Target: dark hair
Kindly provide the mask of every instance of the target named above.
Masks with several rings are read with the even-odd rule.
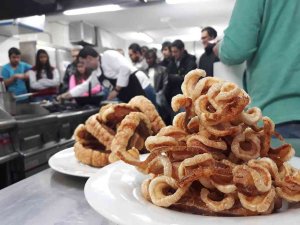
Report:
[[[141,54],[142,53],[140,45],[136,43],[132,43],[132,45],[131,43],[128,49],[132,50],[134,53],[140,52],[139,53]]]
[[[208,35],[213,38],[216,38],[217,36],[217,32],[214,28],[210,27],[206,27],[204,28],[203,28],[201,32],[207,31]]]
[[[9,49],[8,54],[9,58],[10,58],[12,54],[18,55],[22,55],[21,54],[20,50],[14,47],[13,47]]]
[[[172,43],[170,41],[166,41],[162,43],[162,45],[161,52],[164,48],[168,48],[170,52],[171,50]]]
[[[156,53],[154,49],[149,49],[145,54],[145,58],[149,58],[149,57],[153,56],[155,61],[156,61],[157,57]]]
[[[99,56],[98,52],[93,48],[89,46],[87,46],[82,49],[80,51],[78,55],[78,57],[85,58],[87,58],[87,56],[91,56],[95,58]]]
[[[31,69],[37,72],[36,73],[37,80],[41,79],[41,72],[44,68],[46,72],[46,74],[48,79],[52,79],[53,77],[53,72],[54,68],[50,65],[49,56],[45,49],[39,49],[37,52],[36,57],[36,61],[35,66]],[[46,64],[44,65],[40,62],[39,58],[41,54],[45,54],[47,57],[48,58]]]
[[[180,50],[184,49],[184,43],[180,40],[176,40],[170,45],[173,47],[175,47]]]
[[[80,84],[81,83],[81,79],[83,79],[85,80],[89,77],[90,73],[86,67],[85,69],[85,73],[84,71],[83,77],[79,72],[77,69],[78,64],[83,64],[79,61],[78,56],[75,62],[76,70],[76,71],[74,75],[75,77],[76,85]]]
[[[145,52],[149,50],[150,49],[146,46],[142,46],[141,49],[141,50],[145,51]]]

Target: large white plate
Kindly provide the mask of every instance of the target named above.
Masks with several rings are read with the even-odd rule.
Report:
[[[81,163],[76,159],[73,147],[66,149],[56,153],[49,159],[48,163],[50,167],[58,172],[65,174],[70,175],[81,177],[87,177],[87,178],[93,175],[99,171],[99,168],[95,168]]]
[[[215,224],[230,225],[244,224],[251,225],[266,225],[299,224],[300,220],[300,208],[291,208],[285,211],[265,216],[245,217],[221,217],[205,216],[183,213],[155,206],[145,200],[141,195],[140,186],[145,177],[133,167],[120,161],[107,166],[88,179],[84,190],[87,201],[94,209],[108,219],[118,224],[127,225],[135,225],[133,224],[143,225],[217,225]],[[300,169],[300,158],[294,158],[291,164]]]

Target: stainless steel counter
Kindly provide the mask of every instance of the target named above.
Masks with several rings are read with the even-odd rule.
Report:
[[[51,169],[47,169],[39,173],[26,179],[12,185],[4,189],[0,190],[0,225],[7,225],[64,225],[69,224],[76,225],[80,224],[95,225],[111,225],[116,224],[107,220],[91,208],[85,199],[83,191],[86,179],[62,174],[56,172]]]

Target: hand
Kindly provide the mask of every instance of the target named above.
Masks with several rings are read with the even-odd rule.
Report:
[[[112,90],[109,94],[107,98],[107,100],[112,100],[116,98],[118,94],[118,92],[114,90]]]
[[[24,74],[16,74],[13,76],[15,80],[17,79],[21,79],[21,80],[25,79],[25,78]]]
[[[72,95],[68,92],[66,92],[62,94],[58,96],[57,95],[57,100],[60,101],[65,100],[63,99],[68,99],[72,98]]]
[[[218,57],[219,57],[219,52],[220,42],[219,42],[214,46],[213,50],[214,54]]]

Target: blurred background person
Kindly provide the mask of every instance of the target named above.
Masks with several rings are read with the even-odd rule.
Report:
[[[142,54],[141,46],[136,43],[132,43],[129,47],[128,49],[128,53],[132,63],[134,67],[141,71],[145,72],[148,66],[145,59],[144,58]]]
[[[141,49],[142,55],[145,59],[145,56],[146,52],[150,49],[146,46],[142,46]]]
[[[240,64],[247,60],[246,81],[246,89],[251,97],[252,101],[250,106],[256,106],[262,109],[263,115],[268,116],[274,121],[276,125],[275,129],[286,138],[300,138],[300,90],[299,86],[300,82],[300,51],[298,46],[300,46],[300,31],[298,23],[300,20],[300,1],[294,0],[287,1],[265,0],[253,0],[249,1],[237,0],[228,27],[225,31],[224,39],[214,49],[222,62],[229,65]]]
[[[214,63],[220,61],[218,57],[215,54],[213,50],[213,48],[216,44],[217,32],[214,28],[210,27],[206,27],[202,29],[201,34],[201,40],[205,51],[200,57],[198,67],[200,69],[202,69],[206,71],[207,76],[212,76],[214,75],[213,66],[214,68]]]
[[[81,63],[78,59],[75,61],[76,69],[75,74],[71,75],[69,82],[69,90],[71,90],[78,85],[82,83],[88,79],[90,75],[90,70],[87,70],[87,69],[83,63]],[[92,95],[96,95],[100,93],[101,91],[101,85],[99,84],[97,85],[91,89],[91,93]],[[81,95],[83,96],[89,96],[89,94],[90,93],[86,92]]]
[[[17,96],[20,95],[28,93],[27,87],[26,86],[26,82],[29,78],[29,77],[26,73],[27,71],[31,69],[32,66],[26,63],[21,61],[21,54],[20,50],[14,47],[13,47],[8,50],[9,63],[3,66],[2,71],[1,73],[4,80],[4,83],[7,88],[7,91],[12,93]],[[16,102],[19,103],[26,102],[28,101],[28,97],[20,97],[22,98],[17,98]]]
[[[158,64],[157,63],[157,57],[156,53],[152,48],[145,53],[145,58],[148,65],[148,68],[146,72],[150,80],[151,84],[154,88],[156,93],[156,101],[158,110],[160,114],[164,120],[167,124],[171,124],[171,117],[170,119],[171,113],[171,109],[168,103],[167,102],[165,94],[168,82],[168,76],[166,70],[166,68]]]
[[[184,43],[180,40],[176,40],[172,43],[171,47],[172,55],[173,56],[167,68],[168,76],[168,87],[166,95],[168,101],[170,105],[172,97],[183,92],[181,90],[181,85],[184,79],[184,76],[190,71],[197,68],[196,62],[196,58],[195,56],[188,53],[185,49]]]
[[[42,96],[33,97],[32,100],[34,101],[38,101],[47,100],[52,101],[54,96],[52,95],[57,94],[59,85],[60,84],[59,79],[59,74],[57,69],[51,66],[48,53],[43,49],[39,49],[37,52],[36,57],[36,62],[32,69],[27,72],[29,76],[30,83],[30,87],[31,91],[36,92],[37,92]]]
[[[71,90],[58,96],[58,99],[66,99],[80,96],[89,90],[90,85],[92,89],[100,83],[103,89],[104,98],[108,100],[113,100],[117,99],[123,102],[127,102],[133,97],[138,95],[142,95],[146,96],[141,84],[136,75],[139,72],[144,73],[135,69],[126,58],[117,51],[113,50],[107,50],[100,56],[96,50],[91,47],[84,47],[79,54],[79,61],[83,63],[86,67],[92,69],[93,71],[89,78],[81,84],[78,85]],[[145,73],[144,75],[148,80],[149,84],[150,82]]]
[[[70,76],[74,74],[75,74],[76,70],[76,60],[80,50],[79,48],[75,48],[71,50],[72,62],[67,67],[63,78],[63,82],[62,86],[60,90],[60,93],[62,93],[68,90],[69,90],[69,84]]]
[[[163,60],[160,63],[160,65],[165,67],[167,68],[171,60],[172,56],[171,49],[171,45],[172,43],[168,41],[166,41],[162,43],[162,46],[161,51],[163,56]]]
[[[124,57],[125,55],[125,53],[123,49],[119,48],[117,48],[116,51],[117,51],[123,55]]]

